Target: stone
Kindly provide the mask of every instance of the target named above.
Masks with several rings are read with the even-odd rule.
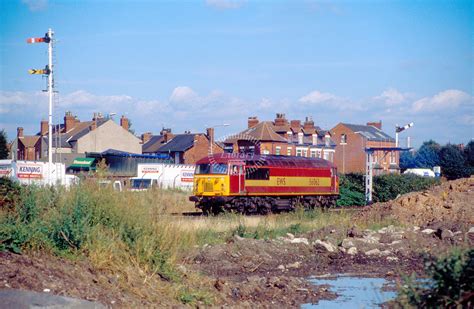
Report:
[[[301,262],[298,261],[287,265],[286,268],[291,269],[297,269],[301,266]]]
[[[307,238],[295,238],[291,240],[290,243],[295,244],[304,243],[302,244],[309,245],[309,242]]]
[[[361,231],[355,226],[352,226],[347,232],[347,236],[350,237],[361,237],[362,235]]]
[[[346,238],[346,239],[343,240],[341,246],[346,249],[353,247],[354,247],[354,244],[352,240]]]
[[[235,241],[240,241],[244,240],[244,238],[238,235],[234,235],[233,238]]]
[[[454,234],[451,230],[447,229],[443,229],[445,230],[442,230],[441,235],[441,239],[444,239],[451,238],[455,235]]]
[[[347,250],[347,254],[351,255],[355,255],[359,252],[358,251],[356,247],[351,247]]]
[[[435,230],[427,228],[427,229],[422,230],[421,233],[423,233],[428,235],[432,234],[436,232]]]
[[[318,249],[323,249],[329,252],[333,252],[337,251],[337,249],[333,244],[319,240],[317,240],[314,242],[314,246]]]
[[[381,253],[379,249],[373,249],[368,251],[367,251],[364,253],[368,256],[377,256],[381,254],[379,253]]]
[[[276,268],[282,271],[286,270],[285,269],[285,266],[284,265],[280,265]]]
[[[414,226],[413,229],[414,232],[416,232],[420,230],[420,227],[418,226]]]
[[[292,233],[288,233],[286,234],[288,238],[289,239],[291,240],[295,238],[295,237]]]
[[[387,256],[386,259],[387,261],[391,262],[395,262],[399,260],[398,257],[391,256]]]
[[[383,256],[389,256],[392,252],[389,250],[384,250],[380,252],[380,255]]]
[[[400,240],[396,240],[392,241],[389,245],[392,245],[390,246],[396,245],[402,243],[402,241]]]

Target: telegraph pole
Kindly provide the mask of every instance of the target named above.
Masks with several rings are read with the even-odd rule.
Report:
[[[52,135],[53,127],[52,123],[53,111],[54,80],[53,75],[53,37],[54,33],[50,27],[48,31],[43,38],[31,38],[27,39],[27,43],[48,43],[48,65],[43,69],[33,69],[29,70],[29,74],[40,74],[48,76],[48,86],[47,90],[49,95],[49,101],[48,124],[48,184],[51,184],[52,158]]]

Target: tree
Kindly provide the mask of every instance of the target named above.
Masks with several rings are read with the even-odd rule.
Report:
[[[449,180],[456,179],[464,177],[468,177],[470,174],[470,169],[466,166],[465,162],[465,158],[463,154],[460,149],[456,145],[448,144],[440,149],[440,161],[441,171],[444,176]]]
[[[440,145],[431,139],[430,141],[424,142],[417,152],[415,156],[415,163],[416,167],[423,168],[428,168],[432,169],[435,165],[436,166],[440,164],[439,154],[440,150]]]
[[[403,171],[410,168],[415,168],[416,166],[415,158],[412,152],[408,151],[402,151],[400,155],[400,169]]]
[[[474,169],[474,140],[471,140],[466,146],[464,149],[464,155],[466,162],[466,163],[470,168]]]
[[[7,135],[4,129],[3,128],[0,132],[0,159],[7,159],[9,154],[8,148],[7,145]]]

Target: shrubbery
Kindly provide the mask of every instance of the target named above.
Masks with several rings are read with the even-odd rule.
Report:
[[[426,258],[425,263],[425,270],[429,277],[427,280],[423,281],[418,280],[413,276],[405,280],[405,284],[401,288],[398,302],[403,307],[409,304],[421,308],[471,308],[474,304],[474,248],[466,251],[456,251],[446,257],[435,260],[431,258]]]
[[[410,174],[390,174],[386,175],[376,176],[373,179],[373,202],[385,202],[394,199],[399,195],[415,191],[421,191],[429,188],[438,183],[437,179],[422,177]],[[364,175],[360,174],[347,174],[340,176],[340,198],[337,203],[340,206],[356,206],[365,205],[365,188]]]

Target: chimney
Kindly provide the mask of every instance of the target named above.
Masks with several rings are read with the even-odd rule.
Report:
[[[276,115],[275,122],[274,121],[275,126],[285,126],[288,122],[285,117],[285,114],[281,113],[277,113]]]
[[[292,129],[300,130],[299,129],[301,128],[301,121],[299,120],[291,120],[290,125]]]
[[[96,129],[96,123],[94,120],[91,125],[89,127],[90,131],[92,131]]]
[[[128,131],[129,129],[129,122],[128,118],[126,118],[123,114],[120,119],[120,124],[122,128]]]
[[[259,122],[258,118],[255,116],[251,116],[253,117],[248,117],[248,128],[250,128],[257,125]]]
[[[314,122],[312,119],[312,117],[306,117],[303,127],[305,131],[309,130],[313,130],[315,129]]]
[[[48,132],[49,127],[48,122],[47,120],[41,120],[40,129],[40,134],[41,136],[45,136]]]
[[[24,137],[23,132],[23,127],[18,127],[17,130],[17,138],[22,138]]]
[[[64,121],[65,132],[67,132],[71,130],[74,126],[76,122],[75,123],[75,118],[70,111],[65,112]]]
[[[163,131],[162,129],[163,135],[163,142],[166,143],[170,141],[174,136],[171,132],[171,129],[164,129]]]
[[[381,120],[378,122],[367,122],[367,126],[373,126],[379,129],[380,130],[382,130],[382,122]]]
[[[152,132],[146,132],[141,135],[142,143],[144,144],[148,142],[151,138],[152,136]]]
[[[206,134],[211,144],[214,143],[214,128],[207,128],[206,130]]]

